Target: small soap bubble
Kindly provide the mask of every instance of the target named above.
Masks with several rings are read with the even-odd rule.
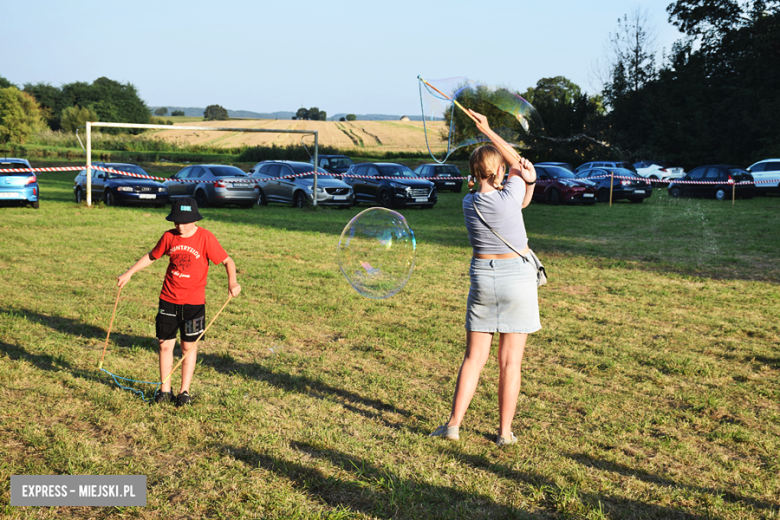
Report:
[[[346,225],[339,240],[337,253],[339,266],[346,279],[359,294],[372,299],[383,299],[388,298],[399,292],[410,279],[415,264],[416,244],[414,234],[403,216],[397,212],[379,207],[374,207],[359,213]]]

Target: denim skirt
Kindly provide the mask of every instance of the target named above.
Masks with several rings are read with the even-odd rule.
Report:
[[[541,329],[537,292],[537,269],[532,261],[523,257],[493,260],[471,258],[470,275],[471,284],[467,302],[466,329],[473,332],[506,333],[532,333]]]

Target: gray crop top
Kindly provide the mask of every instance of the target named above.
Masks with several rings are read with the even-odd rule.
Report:
[[[463,198],[463,211],[470,242],[474,253],[483,254],[504,254],[514,252],[481,222],[472,205],[474,199],[487,223],[517,249],[521,250],[527,247],[528,242],[522,214],[522,204],[526,189],[526,185],[522,178],[513,175],[506,183],[503,190],[497,190],[493,192],[468,194]]]

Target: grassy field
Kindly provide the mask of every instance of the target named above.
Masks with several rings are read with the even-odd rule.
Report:
[[[115,278],[151,248],[168,227],[165,209],[81,207],[72,200],[72,173],[41,174],[42,208],[1,208],[0,289],[0,455],[1,511],[4,518],[446,518],[780,519],[780,263],[780,196],[731,203],[667,198],[659,189],[646,203],[566,207],[533,204],[524,212],[531,245],[546,265],[551,282],[539,291],[543,329],[529,339],[521,394],[514,430],[521,442],[499,451],[492,442],[497,426],[497,364],[489,362],[457,443],[426,437],[446,419],[464,345],[464,319],[470,252],[460,208],[462,195],[442,193],[434,210],[402,210],[418,239],[417,265],[408,286],[388,301],[367,300],[355,293],[339,273],[335,247],[344,224],[360,210],[297,210],[277,205],[248,210],[205,208],[202,226],[213,231],[236,262],[243,293],[228,305],[201,346],[191,408],[149,406],[96,369],[116,295]],[[147,474],[148,502],[144,508],[11,508],[9,482],[12,474]],[[136,275],[123,291],[104,367],[124,377],[157,381],[154,318],[165,260]],[[207,294],[211,316],[227,298],[225,269],[213,267]]]

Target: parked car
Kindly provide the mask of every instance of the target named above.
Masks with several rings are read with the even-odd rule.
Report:
[[[539,165],[543,165],[556,166],[564,168],[572,172],[575,170],[573,166],[569,163],[565,162],[554,162],[544,161],[542,162],[536,163],[537,167]]]
[[[264,161],[255,165],[250,171],[250,176],[258,181],[260,190],[258,197],[258,204],[266,205],[270,202],[288,203],[300,208],[307,204],[312,204],[314,199],[313,184],[314,180],[313,167],[310,163],[286,161]],[[317,168],[317,205],[343,207],[348,208],[355,204],[353,188],[343,181],[335,178],[322,168]],[[309,174],[297,177],[287,177],[292,175],[309,173]]]
[[[244,208],[252,208],[258,199],[259,188],[256,182],[240,169],[234,166],[214,164],[189,165],[178,172],[165,182],[170,200],[185,197],[193,197],[197,202],[199,208],[204,208],[210,205],[237,205]]]
[[[603,168],[614,169],[619,168],[629,170],[636,173],[636,169],[633,164],[627,162],[613,161],[593,161],[591,162],[587,162],[577,167],[574,172],[578,174],[583,171],[588,170],[594,168]]]
[[[633,164],[638,175],[653,180],[666,180],[681,179],[685,174],[683,167],[673,167],[664,161],[650,160],[637,161]]]
[[[137,178],[110,171],[92,169],[91,186],[93,201],[103,201],[107,206],[122,205],[140,205],[147,204],[162,207],[168,202],[168,189],[163,183],[148,179]],[[138,165],[125,163],[116,163],[94,162],[92,165],[121,172],[126,172],[146,176],[150,175]],[[86,168],[74,178],[74,192],[75,200],[79,203],[86,199]]]
[[[757,162],[746,169],[752,175],[756,185],[756,194],[776,193],[780,193],[780,159],[768,159]],[[760,183],[758,181],[771,181],[773,182]]]
[[[449,190],[455,192],[461,192],[463,187],[463,176],[457,167],[453,165],[431,164],[425,164],[417,167],[414,171],[419,177],[433,182],[436,187],[437,191]]]
[[[348,156],[342,155],[329,155],[318,155],[318,166],[328,172],[336,175],[340,175],[346,172],[354,163]],[[313,165],[314,158],[312,157],[309,162]]]
[[[11,172],[6,170],[17,169],[30,169],[31,165],[26,159],[16,158],[2,158],[0,161],[0,202],[5,204],[12,203],[25,205],[28,204],[35,209],[39,209],[39,199],[40,193],[36,175],[32,172]]]
[[[652,187],[650,182],[640,177],[633,171],[621,168],[594,168],[577,172],[577,178],[586,179],[594,183],[598,202],[610,202],[610,186],[612,186],[612,200],[626,199],[633,203],[640,203],[652,195]],[[615,177],[629,177],[627,178],[611,178],[611,174]]]
[[[594,204],[596,200],[596,190],[594,182],[584,179],[578,179],[569,169],[545,163],[535,165],[537,180],[534,186],[534,200],[547,201],[553,204],[568,203],[579,203]]]
[[[725,200],[730,199],[734,188],[736,196],[744,198],[752,198],[755,194],[756,188],[752,183],[753,177],[750,173],[737,166],[729,165],[705,165],[693,169],[680,181],[696,181],[702,184],[677,182],[672,182],[668,187],[668,192],[671,197],[687,196],[692,197],[713,197],[718,200]],[[751,184],[737,184],[743,182],[751,182]]]
[[[387,208],[418,205],[424,207],[432,208],[437,201],[436,187],[432,182],[419,178],[411,169],[404,165],[392,163],[360,163],[352,166],[345,175],[344,180],[353,188],[357,202],[380,205]],[[361,177],[350,177],[354,175]]]

